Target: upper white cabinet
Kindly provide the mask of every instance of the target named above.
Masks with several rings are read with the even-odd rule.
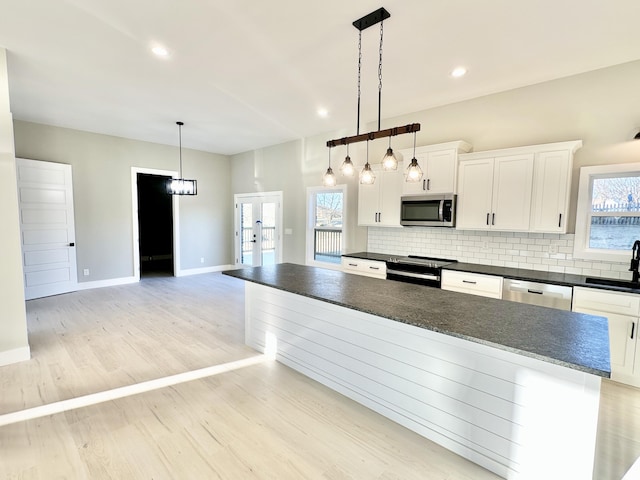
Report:
[[[461,161],[459,169],[458,196],[458,206],[456,227],[460,229],[524,231],[528,230],[531,204],[531,195],[534,157],[532,153],[515,155],[483,158]]]
[[[461,229],[566,233],[573,154],[582,145],[581,141],[564,142],[465,154],[460,155],[458,178],[458,204],[456,228]]]
[[[400,202],[403,177],[400,165],[397,171],[384,171],[377,167],[373,167],[376,178],[373,185],[366,185],[360,184],[358,191],[358,224],[364,226],[400,226]]]
[[[455,193],[457,185],[458,154],[469,152],[472,147],[466,142],[460,141],[417,147],[415,151],[415,156],[424,174],[423,179],[419,182],[406,182],[403,174],[402,195],[420,194],[432,194]],[[405,169],[413,157],[413,149],[398,150],[403,159]]]
[[[532,206],[531,231],[538,232],[544,232],[567,233],[567,222],[571,175],[573,159],[573,151],[569,150],[557,150],[559,151],[541,152],[536,155],[534,167],[533,199]]]

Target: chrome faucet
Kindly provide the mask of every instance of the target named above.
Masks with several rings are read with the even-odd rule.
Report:
[[[640,282],[640,275],[639,271],[640,263],[640,240],[636,240],[633,245],[632,250],[632,257],[629,270],[632,272],[632,282]]]

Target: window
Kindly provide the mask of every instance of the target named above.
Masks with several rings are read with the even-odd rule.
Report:
[[[342,185],[333,188],[313,187],[308,187],[307,256],[307,264],[315,264],[332,268],[338,268],[341,262],[341,256],[344,244],[344,228],[346,205],[346,186]]]
[[[620,164],[581,168],[576,223],[576,235],[574,247],[574,257],[612,261],[626,261],[630,258],[632,246],[635,240],[640,239],[640,164]]]

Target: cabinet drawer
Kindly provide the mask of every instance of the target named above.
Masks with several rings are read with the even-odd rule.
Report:
[[[623,315],[638,316],[640,313],[640,295],[622,292],[616,292],[584,287],[574,287],[573,300],[573,309],[587,309],[601,312],[614,313]]]
[[[442,275],[441,289],[460,292],[501,299],[502,294],[502,288],[503,278],[498,276],[443,270]]]
[[[386,278],[386,262],[367,260],[349,257],[342,257],[342,268],[345,273],[353,273],[380,278]]]

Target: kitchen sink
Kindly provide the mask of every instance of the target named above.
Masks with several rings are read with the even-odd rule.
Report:
[[[588,284],[593,284],[597,285],[619,287],[633,289],[640,289],[640,283],[627,280],[618,280],[614,279],[598,278],[589,277],[584,281]]]

